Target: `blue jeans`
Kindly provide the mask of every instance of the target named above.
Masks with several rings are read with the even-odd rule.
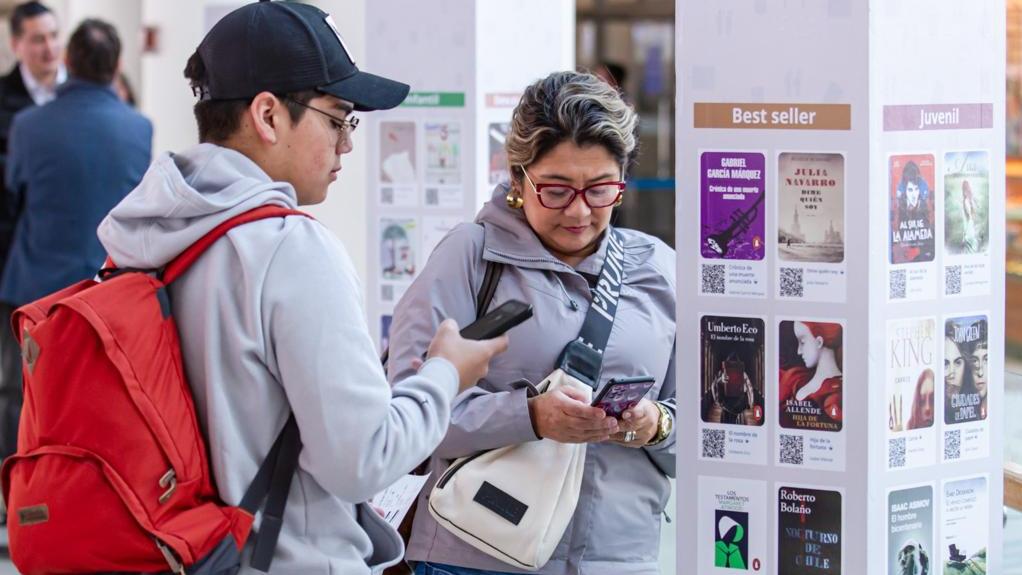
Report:
[[[425,562],[421,562],[417,564],[414,575],[512,575],[507,573],[492,571],[487,571],[449,565]]]

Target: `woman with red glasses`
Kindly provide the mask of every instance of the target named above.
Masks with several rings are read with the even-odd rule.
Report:
[[[509,332],[510,350],[490,363],[489,375],[455,401],[445,438],[431,460],[431,481],[421,493],[407,554],[420,575],[517,573],[521,570],[481,552],[437,524],[426,508],[433,483],[457,457],[545,438],[564,443],[587,443],[586,462],[579,500],[572,519],[551,559],[538,572],[545,575],[658,574],[660,527],[675,472],[675,252],[660,240],[634,230],[618,229],[623,243],[623,272],[618,305],[596,392],[612,378],[649,375],[657,381],[642,401],[619,418],[609,416],[572,391],[536,394],[529,384],[537,384],[556,367],[560,351],[577,337],[592,300],[607,252],[613,212],[625,192],[625,179],[637,156],[638,116],[615,89],[590,74],[560,71],[529,86],[515,110],[506,143],[511,183],[498,186],[473,223],[458,225],[440,242],[423,270],[396,307],[391,328],[389,378],[395,382],[413,372],[440,320],[453,317],[463,327],[476,319],[476,300],[490,262],[503,265],[489,310],[512,298],[532,304],[535,316]]]

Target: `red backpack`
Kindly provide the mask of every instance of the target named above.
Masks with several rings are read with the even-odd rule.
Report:
[[[6,459],[0,471],[7,514],[11,559],[24,574],[120,572],[235,573],[240,565],[240,553],[250,533],[255,513],[266,502],[251,566],[267,572],[279,533],[284,506],[301,446],[292,414],[238,507],[227,506],[218,498],[208,464],[206,443],[198,425],[190,389],[183,370],[177,330],[166,289],[216,240],[233,227],[261,219],[305,213],[266,205],[220,224],[160,271],[103,269],[100,281],[86,280],[17,309],[12,321],[22,347],[24,399],[16,454]]]

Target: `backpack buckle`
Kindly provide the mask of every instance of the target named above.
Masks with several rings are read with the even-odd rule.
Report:
[[[165,504],[172,496],[176,489],[177,482],[176,481],[176,474],[174,470],[170,469],[159,479],[159,486],[165,489],[165,493],[161,494],[158,500],[160,504]]]
[[[187,575],[184,566],[177,558],[173,551],[161,541],[154,537],[157,546],[171,570],[176,575]]]

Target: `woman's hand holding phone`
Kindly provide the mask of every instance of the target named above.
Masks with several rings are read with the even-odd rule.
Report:
[[[563,443],[585,443],[607,441],[618,429],[618,422],[615,418],[607,416],[603,409],[589,405],[584,394],[569,388],[560,388],[551,392],[541,394],[527,400],[533,427],[538,437],[550,439]]]
[[[637,404],[623,413],[619,425],[619,432],[611,436],[610,440],[625,447],[639,448],[645,445],[656,436],[659,424],[660,412],[652,401],[644,398]],[[631,441],[625,441],[625,434],[630,431],[636,432]]]

